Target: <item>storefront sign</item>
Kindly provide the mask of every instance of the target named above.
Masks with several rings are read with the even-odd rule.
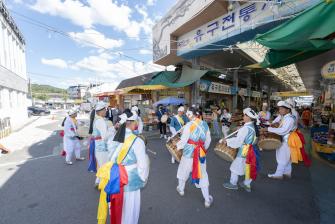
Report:
[[[231,87],[228,85],[222,84],[217,82],[213,82],[206,80],[200,80],[200,90],[206,92],[216,93],[223,94],[231,94]]]
[[[253,91],[252,90],[251,97],[257,98],[261,98],[261,92]]]
[[[275,92],[274,91],[273,96],[286,97],[291,97],[304,96],[308,96],[313,95],[308,91],[290,91],[286,92]]]
[[[294,14],[308,7],[313,4],[313,1],[307,0],[296,0],[293,4],[291,3],[274,4],[268,1],[246,3],[232,11],[213,20],[195,29],[179,37],[177,45],[178,55],[181,55],[189,51],[203,47],[211,43],[226,39],[254,29],[265,24],[268,24],[286,16]]]
[[[333,62],[330,62],[323,66],[321,72],[322,77],[328,79],[335,79],[335,61],[331,61]]]

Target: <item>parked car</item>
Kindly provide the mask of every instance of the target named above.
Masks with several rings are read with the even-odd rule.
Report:
[[[41,107],[31,106],[32,107],[28,107],[28,114],[31,113],[31,115],[41,115],[41,116],[45,115],[49,115],[50,113],[51,112],[47,109]]]

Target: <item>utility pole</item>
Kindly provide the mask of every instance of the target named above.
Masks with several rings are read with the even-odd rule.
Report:
[[[34,100],[32,94],[32,92],[31,79],[29,75],[29,89],[30,97],[32,102],[32,106],[34,106]]]

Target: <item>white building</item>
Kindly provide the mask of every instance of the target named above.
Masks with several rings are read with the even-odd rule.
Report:
[[[87,92],[89,87],[85,85],[77,85],[75,86],[70,86],[67,90],[68,94],[70,99],[83,99]]]
[[[0,121],[6,118],[10,118],[11,128],[14,129],[21,127],[27,120],[27,98],[28,86],[26,70],[25,45],[25,41],[21,33],[3,2],[0,0]]]

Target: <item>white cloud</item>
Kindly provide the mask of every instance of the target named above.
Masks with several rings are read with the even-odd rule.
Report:
[[[58,58],[52,59],[48,59],[42,58],[41,60],[42,64],[53,66],[59,68],[64,69],[68,67],[67,62],[63,60]]]
[[[125,32],[130,37],[138,37],[142,30],[147,34],[151,33],[151,29],[153,22],[147,14],[144,7],[136,7],[137,11],[143,16],[142,20],[138,21],[132,19],[133,10],[126,5],[112,0],[87,0],[87,5],[78,0],[37,0],[30,8],[41,13],[48,14],[54,16],[58,16],[69,20],[74,24],[78,25],[87,29],[92,29],[96,25],[103,25],[112,27],[118,31]]]
[[[151,55],[152,54],[152,50],[142,49],[138,52],[141,54],[146,55]]]
[[[152,6],[156,3],[156,0],[147,0],[147,5]]]
[[[85,29],[84,32],[80,32],[74,33],[76,32],[70,32],[69,35],[77,42],[84,46],[88,46],[98,48],[104,48],[109,49],[116,48],[120,47],[124,45],[124,41],[120,39],[118,40],[108,38],[103,34],[95,30],[91,29]]]

